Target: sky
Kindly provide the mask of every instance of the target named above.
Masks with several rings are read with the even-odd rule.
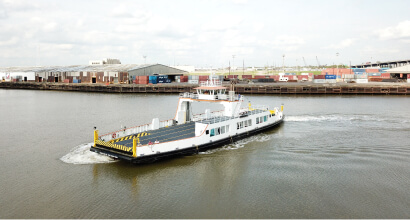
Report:
[[[106,58],[120,59],[123,64],[159,63],[166,65],[188,65],[199,67],[258,66],[291,66],[317,65],[317,59],[321,65],[343,64],[352,65],[370,62],[410,59],[410,0],[305,0],[265,0],[140,0],[94,1],[72,0],[68,1],[26,0],[0,0],[0,67],[23,66],[74,65],[88,64],[88,60],[100,60]]]

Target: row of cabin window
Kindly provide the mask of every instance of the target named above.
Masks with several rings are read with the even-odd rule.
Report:
[[[252,124],[252,120],[250,119],[248,120],[242,121],[237,123],[237,129],[242,129],[240,128],[251,126]]]
[[[261,122],[266,122],[268,118],[268,116],[263,116],[261,117],[257,117],[256,120],[256,124],[263,123]]]
[[[229,132],[229,125],[225,125],[227,126],[223,126],[216,128],[214,128],[210,130],[210,136],[212,136],[210,137],[215,136],[226,133],[227,132]],[[207,135],[209,132],[209,130],[207,130],[206,133]]]
[[[220,134],[225,134],[223,133],[229,132],[229,125],[211,129],[210,132],[210,136],[216,136]],[[251,126],[252,124],[252,120],[250,119],[248,120],[247,120],[240,122],[237,123],[237,129],[242,129],[240,128]],[[256,124],[263,123],[261,122],[266,122],[268,118],[268,116],[262,116],[263,117],[257,117],[256,120]],[[206,132],[207,136],[209,134],[209,130],[207,130]],[[272,116],[270,115],[269,115],[270,118]]]

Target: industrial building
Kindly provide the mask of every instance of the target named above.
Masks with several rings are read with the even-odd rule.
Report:
[[[370,62],[368,62],[364,64],[353,65],[350,67],[355,68],[394,68],[402,66],[409,65],[410,64],[410,60],[409,59],[405,59],[405,60],[385,61],[381,62],[382,61],[378,61],[374,63]]]
[[[94,64],[92,65],[57,66],[39,67],[12,67],[0,68],[0,80],[9,81],[30,81],[41,82],[45,81],[50,82],[83,83],[130,83],[132,80],[132,76],[167,75],[180,75],[187,74],[188,72],[160,64],[146,64],[142,65],[134,64],[104,64],[98,65]]]
[[[409,77],[410,71],[410,65],[404,65],[406,66],[402,66],[395,68],[393,68],[385,71],[391,74],[393,78],[396,78],[404,80],[407,79],[407,82],[410,82],[410,75]]]

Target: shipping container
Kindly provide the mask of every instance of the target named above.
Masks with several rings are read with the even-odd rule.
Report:
[[[338,81],[335,79],[325,79],[325,82],[328,83],[335,83]]]
[[[368,81],[373,82],[382,82],[383,78],[377,77],[370,77],[369,76]]]
[[[314,79],[325,79],[325,76],[327,75],[314,75]]]
[[[308,75],[298,75],[297,78],[299,81],[308,81]]]
[[[379,72],[370,72],[369,71],[368,76],[381,76],[381,73]]]
[[[397,79],[393,78],[395,79],[383,79],[382,82],[396,82],[399,80]]]
[[[252,79],[252,75],[242,75],[242,79]]]
[[[259,81],[257,82],[264,82],[266,83],[270,82],[274,82],[276,80],[269,78],[261,78],[257,80]]]
[[[188,80],[188,83],[191,84],[197,84],[200,82],[197,80]]]
[[[258,79],[264,79],[270,76],[262,75],[255,75],[255,77],[253,78]]]
[[[138,80],[141,81],[149,81],[149,76],[138,76]]]
[[[152,76],[149,76],[149,83],[156,84],[158,83],[158,76],[154,76],[156,75]]]
[[[368,73],[375,73],[379,72],[379,69],[366,69],[364,70]]]
[[[368,79],[367,78],[365,79],[356,79],[355,82],[358,83],[368,83]]]
[[[355,77],[355,75],[353,74],[344,74],[343,73],[342,78],[347,79],[354,79]]]
[[[358,72],[365,73],[366,71],[366,69],[352,68],[353,72],[358,73]]]
[[[336,75],[325,75],[325,79],[336,79],[337,78]]]
[[[316,77],[313,81],[313,83],[326,83],[325,79],[317,79]]]

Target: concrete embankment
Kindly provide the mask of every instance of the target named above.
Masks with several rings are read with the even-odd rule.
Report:
[[[306,83],[268,83],[246,84],[239,84],[235,85],[235,92],[241,94],[361,94],[376,95],[380,94],[403,95],[410,95],[410,83],[371,83],[363,84],[347,83],[325,84]],[[5,89],[21,89],[44,90],[72,91],[89,92],[123,93],[170,93],[193,92],[195,87],[198,87],[198,85],[182,83],[157,84],[153,85],[125,84],[112,84],[108,85],[102,84],[89,84],[57,83],[13,82],[0,82],[0,88]],[[230,84],[226,84],[227,88]]]

